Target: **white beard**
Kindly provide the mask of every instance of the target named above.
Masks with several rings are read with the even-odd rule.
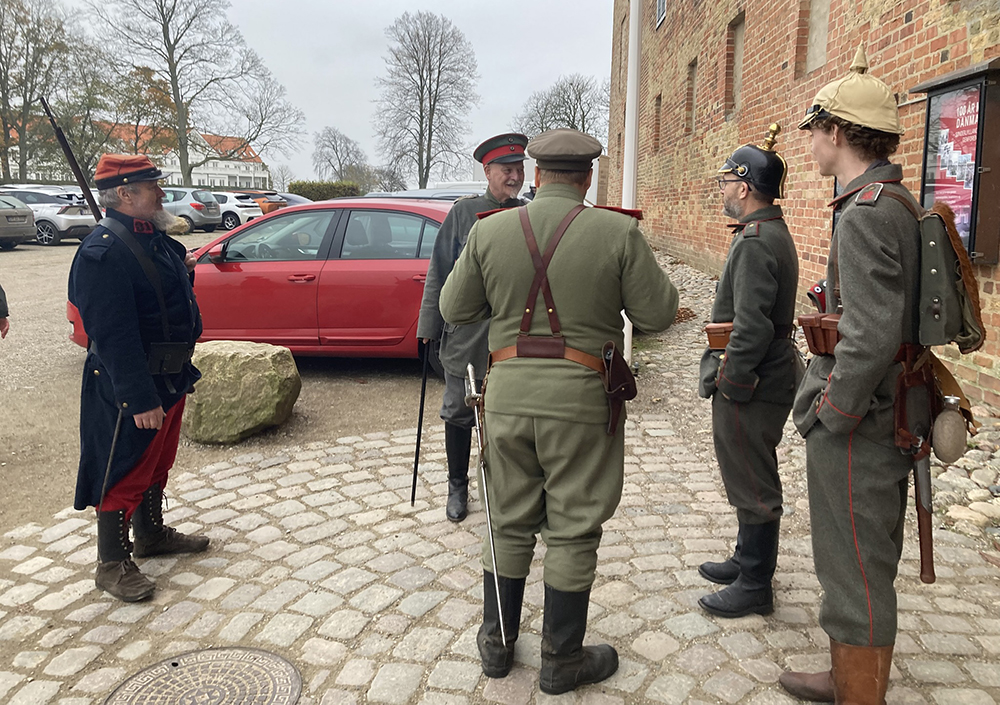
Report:
[[[155,228],[168,234],[173,235],[183,234],[187,232],[187,223],[182,219],[177,217],[165,210],[158,210],[153,213],[149,219]]]

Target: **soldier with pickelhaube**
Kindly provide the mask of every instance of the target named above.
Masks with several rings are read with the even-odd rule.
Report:
[[[468,497],[468,472],[474,421],[473,411],[465,404],[465,386],[466,366],[471,362],[480,374],[485,373],[488,353],[488,320],[458,327],[444,322],[438,307],[440,291],[465,245],[478,213],[524,205],[518,194],[523,184],[526,136],[517,132],[491,137],[476,148],[473,155],[483,166],[488,188],[482,196],[460,198],[456,201],[440,228],[429,263],[417,328],[417,337],[427,345],[434,341],[440,341],[439,355],[445,374],[445,390],[440,415],[445,423],[445,441],[448,469],[448,495],[446,515],[449,520],[459,522],[466,518]]]
[[[860,47],[848,75],[821,88],[799,127],[810,132],[813,155],[820,175],[836,177],[844,192],[830,204],[841,212],[830,243],[824,315],[842,313],[823,354],[814,354],[794,402],[793,421],[806,440],[808,489],[815,570],[823,591],[819,624],[830,637],[831,671],[814,674],[785,672],[779,681],[787,691],[805,700],[871,705],[884,704],[897,628],[897,605],[894,584],[902,548],[908,481],[914,458],[895,446],[897,382],[917,343],[920,241],[916,202],[902,183],[902,167],[889,161],[903,134],[893,91],[881,81],[867,73],[867,59]],[[918,388],[908,392],[906,414],[913,428],[929,426],[928,398]]]
[[[802,364],[792,339],[799,261],[780,206],[773,202],[783,197],[786,164],[772,148],[781,127],[774,123],[763,146],[748,144],[736,149],[718,171],[717,182],[722,195],[724,215],[738,220],[731,225],[733,237],[716,293],[709,331],[709,344],[701,360],[699,394],[712,400],[714,445],[729,503],[736,508],[739,526],[735,551],[727,561],[703,563],[698,570],[705,579],[728,587],[700,599],[703,610],[729,619],[753,613],[768,614],[773,611],[772,578],[776,565],[783,498],[775,451],[802,375]]]

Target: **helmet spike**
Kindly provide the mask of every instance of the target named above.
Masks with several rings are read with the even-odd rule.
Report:
[[[849,70],[859,74],[865,74],[869,66],[865,51],[864,50],[864,45],[862,42],[858,48],[853,61]]]
[[[777,123],[772,123],[768,129],[768,134],[760,148],[766,151],[773,151],[777,136],[781,133],[782,127]]]

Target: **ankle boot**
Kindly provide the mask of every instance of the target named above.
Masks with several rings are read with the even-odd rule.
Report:
[[[525,578],[515,579],[499,576],[500,600],[502,607],[504,629],[506,633],[506,645],[504,645],[497,599],[497,592],[493,574],[484,570],[483,582],[484,598],[483,623],[477,635],[477,644],[481,656],[483,672],[488,678],[503,678],[508,675],[513,665],[514,655],[514,646],[519,634],[519,627],[525,583]]]
[[[205,536],[189,536],[163,525],[162,504],[162,487],[154,483],[143,494],[142,500],[132,517],[132,523],[135,539],[135,556],[139,558],[170,554],[203,552],[209,546],[209,538]]]
[[[449,521],[460,522],[467,516],[468,490],[468,475],[473,429],[445,423],[445,444],[447,457],[449,478],[448,483],[448,496],[446,514]]]
[[[740,558],[743,527],[742,522],[738,531],[736,547],[733,556],[724,562],[705,562],[699,566],[698,571],[701,576],[711,582],[724,585],[730,585],[736,580],[740,573]]]
[[[847,645],[831,639],[831,659],[835,699],[838,705],[885,705],[885,696],[887,691],[893,651],[894,646],[878,647],[867,647]]]
[[[125,602],[135,602],[151,597],[156,585],[143,575],[131,558],[132,547],[128,539],[128,526],[125,518],[126,510],[100,511],[97,516],[98,536],[98,564],[95,574],[95,583],[96,587]]]
[[[772,579],[776,566],[780,521],[775,521],[758,525],[746,524],[741,529],[743,540],[740,558],[740,574],[732,584],[717,593],[707,595],[699,600],[699,605],[708,612],[724,618],[735,618],[754,613],[765,615],[773,612],[773,602]]]
[[[544,596],[544,608],[541,653],[540,689],[547,694],[556,695],[570,691],[580,686],[605,680],[617,671],[619,663],[617,651],[609,645],[587,646],[582,645],[586,629],[590,590],[574,593],[560,591],[546,584]]]

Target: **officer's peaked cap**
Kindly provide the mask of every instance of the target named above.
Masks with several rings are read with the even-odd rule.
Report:
[[[540,133],[529,142],[527,148],[528,155],[535,159],[537,167],[545,170],[564,171],[589,171],[592,167],[593,160],[601,155],[603,148],[600,142],[592,136],[571,128],[559,128]]]
[[[520,162],[525,159],[525,148],[528,143],[528,139],[525,135],[518,133],[508,133],[493,137],[485,141],[477,147],[473,154],[474,158],[485,166],[491,163],[505,163]]]

